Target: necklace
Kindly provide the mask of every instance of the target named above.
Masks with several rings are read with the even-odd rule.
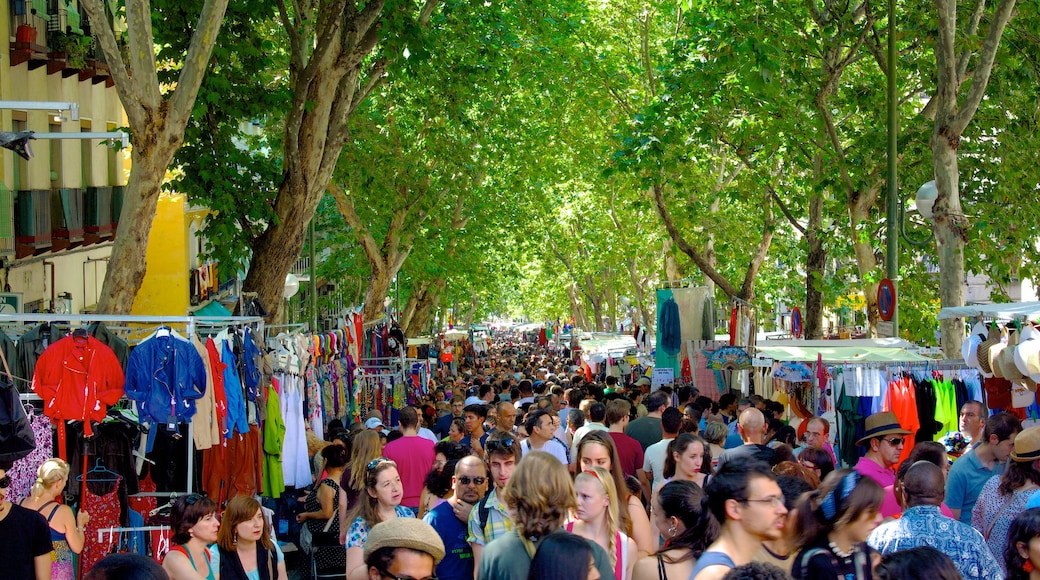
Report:
[[[848,552],[844,552],[837,546],[835,542],[831,541],[829,543],[829,548],[838,556],[844,559],[848,559],[854,554],[855,550],[855,546]]]

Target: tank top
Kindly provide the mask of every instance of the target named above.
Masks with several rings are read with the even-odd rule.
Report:
[[[709,566],[722,565],[732,568],[736,568],[735,564],[729,556],[723,552],[711,551],[705,551],[698,560],[688,580],[694,580],[699,573]]]
[[[622,580],[627,569],[628,561],[628,544],[631,538],[617,530],[614,538],[615,550],[615,564],[614,568],[615,576],[615,580]],[[569,532],[573,533],[574,523],[573,521],[566,524],[565,529]]]
[[[190,563],[195,571],[198,572],[198,569],[189,550],[188,550],[182,545],[174,545],[170,551],[176,551],[182,553],[188,558]],[[208,575],[206,576],[206,580],[214,580],[216,578],[209,551],[204,551],[209,571]]]

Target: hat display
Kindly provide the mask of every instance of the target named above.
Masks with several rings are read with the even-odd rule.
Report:
[[[407,517],[398,517],[376,524],[369,532],[363,550],[363,557],[367,561],[370,555],[381,548],[406,548],[429,554],[433,557],[435,566],[445,556],[445,550],[443,542],[437,531],[430,524],[418,519]]]
[[[1040,380],[1040,373],[1032,371],[1030,369],[1040,370],[1040,368],[1030,365],[1030,359],[1036,359],[1040,353],[1040,332],[1031,326],[1026,326],[1023,330],[1015,356],[1015,362],[1017,367],[1030,381],[1035,382]]]
[[[988,352],[991,370],[994,376],[1000,378],[1004,378],[1003,370],[1000,364],[1000,359],[1009,342],[1008,327],[1002,327],[1000,334],[1000,341],[990,347]]]
[[[381,419],[374,417],[370,417],[365,422],[365,428],[371,430],[382,428],[384,425]]]
[[[1005,379],[1013,383],[1023,385],[1035,391],[1036,387],[1035,383],[1030,380],[1027,381],[1024,373],[1022,373],[1015,361],[1015,351],[1017,351],[1019,340],[1019,333],[1016,331],[1011,333],[1008,345],[1001,354],[1000,363]]]
[[[885,435],[908,435],[913,433],[901,427],[894,413],[890,412],[883,412],[873,414],[866,418],[864,436],[856,442],[857,446],[864,446],[868,445],[870,440]]]
[[[962,344],[962,354],[966,365],[973,368],[978,368],[978,357],[977,353],[979,345],[987,339],[987,329],[984,322],[978,321],[972,328],[970,335]]]
[[[1010,455],[1011,459],[1017,462],[1029,462],[1040,458],[1040,426],[1034,426],[1023,430],[1016,436],[1014,444],[1014,449]]]
[[[994,327],[990,327],[988,332],[987,339],[978,346],[977,351],[978,369],[982,372],[983,376],[988,378],[993,376],[990,353],[992,347],[1000,342],[1001,335]]]

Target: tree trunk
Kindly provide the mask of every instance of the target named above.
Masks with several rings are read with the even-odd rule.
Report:
[[[676,258],[673,249],[673,242],[667,238],[662,243],[663,263],[666,279],[670,281],[680,280],[680,275]]]
[[[365,299],[361,313],[364,321],[369,322],[379,319],[385,312],[384,300],[389,292],[393,277],[386,269],[373,269],[365,295]]]
[[[717,253],[715,247],[715,238],[713,230],[709,229],[707,234],[707,238],[705,244],[705,259],[712,268],[717,268]],[[716,217],[720,210],[720,196],[718,191],[709,208],[709,223],[716,223]],[[701,284],[708,288],[708,296],[714,297],[716,286],[715,282],[708,276],[704,274]]]
[[[575,284],[572,283],[567,289],[568,297],[570,305],[571,315],[574,321],[574,325],[585,330],[591,330],[590,326],[581,303],[578,290]]]
[[[822,278],[824,274],[827,256],[820,239],[818,235],[807,236],[808,250],[806,265],[806,310],[804,318],[804,335],[807,340],[818,340],[823,338],[823,294],[820,288],[822,284]]]
[[[936,211],[934,217],[934,227],[939,259],[939,288],[940,302],[943,307],[964,305],[966,296],[965,285],[965,263],[964,254],[966,239],[966,219],[962,214],[959,197],[959,174],[957,154],[947,137],[935,130],[931,142],[937,189],[950,192],[943,211]],[[965,331],[963,318],[940,320],[941,342],[944,354],[949,359],[959,358]]]
[[[129,49],[125,61],[101,0],[84,0],[79,4],[94,25],[92,32],[107,63],[134,138],[131,171],[127,184],[119,224],[98,306],[98,312],[108,314],[129,314],[146,273],[147,246],[151,224],[155,216],[160,188],[173,157],[180,145],[222,24],[229,0],[206,0],[199,13],[198,21],[172,91],[163,92],[158,77],[150,2],[138,0],[126,0],[125,5],[126,38]]]
[[[865,282],[876,278],[878,265],[871,239],[861,236],[861,224],[866,224],[870,227],[869,215],[866,205],[861,203],[851,203],[848,208],[851,225],[851,236],[860,281],[864,282],[863,293],[867,310],[868,326],[868,336],[877,337],[877,325],[879,318],[879,313],[877,301],[877,282]],[[862,199],[864,193],[857,199]]]
[[[417,300],[407,325],[402,324],[407,336],[417,336],[423,332],[423,330],[429,327],[432,320],[433,308],[439,301],[440,295],[443,291],[445,284],[443,280],[436,280],[425,288],[420,294]]]
[[[127,184],[117,232],[114,239],[108,272],[105,278],[98,306],[98,314],[128,315],[145,277],[147,266],[146,254],[150,231],[157,207],[161,185],[176,148],[159,148],[153,145],[150,151],[142,146],[135,146],[132,153],[132,168]],[[156,135],[145,136],[142,141],[155,143]],[[183,312],[172,315],[187,315]]]
[[[962,211],[959,195],[959,173],[957,151],[961,137],[977,110],[984,96],[1004,29],[1014,14],[1016,0],[1000,0],[990,14],[984,16],[985,3],[980,0],[966,25],[958,30],[958,2],[954,0],[934,0],[937,11],[938,35],[934,51],[936,62],[936,116],[930,143],[938,194],[933,209],[934,228],[938,250],[940,273],[940,298],[942,307],[964,306],[965,297],[964,281],[965,277],[964,254],[969,221]],[[941,341],[944,354],[949,359],[959,358],[965,330],[963,318],[941,321]],[[979,28],[984,19],[990,27],[984,32]],[[963,42],[962,51],[957,52],[957,41]],[[973,64],[974,70],[967,70]]]

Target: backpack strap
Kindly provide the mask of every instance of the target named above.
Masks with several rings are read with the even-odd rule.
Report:
[[[490,491],[478,503],[478,515],[481,533],[486,537],[485,529],[488,521],[491,508],[488,505],[488,500],[490,496]]]
[[[827,556],[836,570],[840,568],[840,564],[832,552],[822,548],[813,548],[802,553],[802,554],[799,560],[800,573],[800,578],[806,579],[810,578],[807,571],[809,562],[816,556],[822,554]]]

